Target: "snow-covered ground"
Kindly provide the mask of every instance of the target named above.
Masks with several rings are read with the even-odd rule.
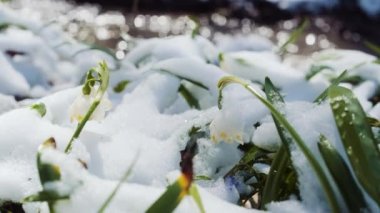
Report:
[[[69,199],[57,201],[54,208],[58,212],[97,212],[130,165],[137,159],[130,178],[122,185],[106,212],[143,212],[154,202],[171,182],[179,175],[181,158],[180,151],[184,149],[189,138],[188,132],[194,127],[199,127],[206,132],[207,136],[198,140],[198,151],[194,158],[194,176],[210,179],[196,181],[206,212],[252,212],[259,211],[238,206],[240,188],[222,178],[244,156],[238,145],[251,143],[265,150],[276,151],[280,145],[280,140],[270,112],[255,97],[238,85],[231,85],[224,90],[221,110],[217,108],[218,96],[217,82],[224,76],[237,76],[250,82],[254,88],[261,90],[265,77],[269,77],[285,97],[286,102],[283,112],[321,163],[322,161],[316,143],[321,133],[326,136],[341,154],[345,156],[329,104],[325,103],[318,105],[311,102],[344,70],[348,70],[348,75],[360,79],[357,83],[341,83],[346,87],[352,89],[367,113],[380,120],[380,104],[375,105],[369,100],[377,94],[380,83],[380,67],[375,56],[353,50],[325,50],[309,56],[291,55],[280,56],[275,46],[267,39],[255,36],[243,36],[224,38],[217,45],[200,36],[185,35],[158,39],[138,40],[138,46],[130,51],[123,60],[118,60],[104,52],[81,43],[67,36],[57,24],[24,15],[22,10],[15,11],[0,5],[0,72],[0,203],[6,201],[20,202],[26,197],[48,187],[62,195],[69,195]],[[71,153],[67,155],[63,152],[76,128],[72,105],[82,93],[81,88],[86,72],[104,59],[111,70],[107,96],[113,104],[105,116],[100,116],[88,122],[79,138],[75,142]],[[291,151],[293,163],[298,175],[301,201],[295,199],[268,204],[267,209],[274,212],[327,212],[329,207],[319,182],[299,149],[295,146]],[[57,148],[42,152],[41,161],[58,166],[62,180],[41,187],[36,161],[38,146],[51,136],[56,140]],[[197,212],[198,208],[192,198],[188,197],[177,207],[176,212]],[[46,203],[25,203],[22,207],[28,212],[48,212]],[[197,100],[197,106],[192,106],[180,92],[183,87]],[[44,117],[30,107],[33,103],[43,103],[47,109]],[[372,212],[380,211],[370,198],[366,197]],[[315,67],[324,68],[309,79],[310,73]],[[78,160],[88,165],[86,170]],[[262,172],[267,173],[265,167]]]

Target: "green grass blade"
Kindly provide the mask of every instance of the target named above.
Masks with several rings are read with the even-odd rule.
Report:
[[[172,184],[168,186],[167,190],[163,193],[157,201],[150,206],[146,213],[168,213],[173,212],[183,198],[186,194],[184,190],[183,184],[183,180],[184,176],[181,176],[177,181]]]
[[[55,138],[50,138],[45,141],[45,142],[41,144],[37,153],[37,166],[41,184],[43,185],[48,182],[56,181],[60,180],[61,176],[60,169],[58,166],[51,164],[44,163],[41,159],[42,151],[45,149],[51,148],[55,149],[56,147],[56,143],[54,139]]]
[[[371,127],[375,127],[380,128],[380,120],[377,119],[372,117],[367,117],[367,121]]]
[[[15,27],[23,30],[25,30],[28,28],[25,26],[20,24],[8,23],[0,23],[0,32],[4,31],[11,27]]]
[[[364,41],[364,45],[374,52],[376,55],[380,57],[380,47],[377,45],[373,43],[368,41]]]
[[[331,87],[338,86],[338,85],[345,77],[347,73],[347,70],[343,71],[336,79],[335,78],[331,85],[324,90],[313,102],[316,103],[320,104],[323,101],[327,98],[328,94],[328,92]]]
[[[284,100],[282,96],[279,92],[277,88],[276,88],[268,77],[265,78],[264,86],[264,90],[268,100],[273,104],[284,104]]]
[[[41,160],[42,151],[46,149],[56,149],[56,144],[55,139],[51,137],[44,142],[39,147],[37,154],[37,167],[40,180],[43,190],[37,194],[29,196],[23,199],[25,203],[26,202],[43,201],[47,201],[48,207],[50,212],[55,213],[54,206],[55,201],[61,199],[65,199],[69,197],[68,195],[59,195],[56,191],[43,188],[45,183],[50,182],[59,181],[61,178],[60,168],[56,165],[45,163]]]
[[[133,169],[137,161],[139,155],[138,153],[132,163],[123,175],[122,177],[114,189],[109,196],[102,205],[100,209],[99,208],[98,213],[103,213],[108,206],[111,202],[114,197],[121,187],[124,182],[125,182],[132,172]]]
[[[198,101],[191,93],[183,84],[181,84],[178,90],[178,91],[183,97],[191,108],[200,109],[200,106]]]
[[[251,146],[250,146],[238,163],[224,175],[224,178],[226,178],[230,176],[233,176],[240,171],[249,168],[251,168],[255,160],[268,154],[268,152],[254,145],[253,145]]]
[[[263,97],[249,84],[235,77],[231,76],[227,76],[222,78],[218,83],[219,92],[219,96],[220,96],[219,100],[222,100],[222,91],[224,87],[231,83],[236,83],[241,85],[250,92],[257,98],[270,110],[272,114],[278,121],[289,133],[293,138],[294,141],[300,149],[307,159],[315,173],[320,182],[324,192],[325,192],[327,200],[330,206],[332,212],[340,212],[340,208],[336,197],[332,189],[332,187],[327,178],[321,166],[313,154],[306,145],[300,136],[282,114],[268,101]],[[221,102],[217,105],[221,106]]]
[[[294,30],[291,32],[290,36],[286,42],[280,46],[279,50],[279,54],[281,55],[285,53],[286,53],[286,49],[288,45],[296,42],[301,36],[304,32],[305,30],[309,25],[309,21],[306,19],[304,19],[300,25]]]
[[[127,87],[130,82],[129,80],[124,80],[120,81],[116,86],[114,86],[113,90],[115,93],[119,93],[123,92],[126,87]]]
[[[327,167],[336,183],[343,197],[350,212],[366,212],[366,203],[363,195],[361,191],[357,185],[347,165],[339,154],[335,149],[322,134],[318,143],[318,147]]]
[[[331,67],[324,65],[319,66],[315,65],[312,65],[309,72],[306,74],[305,79],[308,80],[309,80],[322,71],[326,69],[330,69],[331,71]]]
[[[69,199],[69,196],[67,195],[61,195],[57,192],[53,191],[41,191],[36,194],[28,196],[23,199],[23,202],[45,202],[43,201],[50,202],[54,202],[58,200]]]
[[[374,200],[380,205],[380,154],[370,126],[366,119],[366,115],[359,102],[350,90],[342,87],[335,86],[330,88],[328,94],[331,107],[338,130],[352,167],[356,176],[363,187]]]
[[[190,20],[194,23],[195,26],[193,28],[191,33],[191,37],[194,39],[197,35],[200,35],[200,31],[201,23],[198,17],[196,16],[189,16]]]
[[[213,179],[209,177],[204,175],[198,175],[194,177],[193,180],[195,181],[199,181],[203,180],[204,181],[209,181]]]
[[[291,137],[287,137],[288,133],[285,128],[281,125],[276,118],[272,115],[275,124],[278,132],[281,139],[282,145],[278,151],[273,161],[264,187],[262,199],[261,208],[264,208],[266,204],[270,203],[272,201],[279,201],[284,187],[287,185],[287,176],[286,174],[291,166],[291,162],[289,150],[289,145],[294,143]],[[277,107],[281,107],[284,103],[284,99],[272,83],[268,77],[265,80],[264,88],[268,101]],[[289,188],[294,188],[297,186],[289,186]],[[297,184],[294,181],[293,184]]]
[[[174,75],[179,78],[190,82],[190,83],[194,83],[193,84],[202,88],[206,90],[209,90],[209,88],[201,83],[185,77],[174,73],[169,70],[161,69],[158,70],[165,73],[168,73],[172,75]]]
[[[278,151],[273,161],[263,190],[261,204],[261,209],[265,208],[265,205],[273,201],[280,201],[282,196],[281,194],[284,188],[287,184],[287,175],[288,169],[291,164],[290,158],[284,145],[282,145]],[[295,188],[290,186],[286,188]],[[292,184],[296,185],[296,181]]]
[[[197,205],[201,213],[205,213],[206,212],[203,205],[199,192],[196,186],[196,185],[193,184],[190,188],[189,193],[193,198]]]
[[[46,115],[46,108],[44,103],[36,103],[32,105],[31,104],[31,109],[36,110],[39,114],[42,118],[43,117]]]

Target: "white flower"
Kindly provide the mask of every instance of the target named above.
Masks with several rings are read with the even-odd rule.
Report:
[[[219,142],[224,142],[229,143],[236,142],[242,144],[244,143],[245,134],[244,133],[244,120],[241,115],[234,110],[226,109],[223,108],[216,116],[210,125],[211,140],[216,143]]]
[[[84,118],[86,114],[89,110],[91,106],[96,100],[97,96],[97,92],[95,91],[99,90],[95,87],[91,88],[91,92],[89,95],[85,95],[82,93],[75,99],[73,103],[70,107],[69,109],[70,119],[72,123],[75,120],[79,122]],[[96,108],[89,119],[89,120],[93,120],[100,121],[104,119],[106,112],[110,110],[112,106],[112,104],[108,97],[107,93],[105,93],[100,101],[99,105]]]

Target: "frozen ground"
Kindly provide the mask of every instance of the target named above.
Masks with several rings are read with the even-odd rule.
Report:
[[[242,189],[222,178],[244,156],[238,145],[252,143],[265,150],[276,151],[280,143],[274,123],[268,110],[253,96],[238,85],[225,88],[222,111],[217,108],[218,92],[217,83],[222,77],[234,75],[251,82],[252,86],[261,91],[265,76],[269,77],[285,97],[286,103],[283,111],[316,156],[322,162],[315,142],[322,132],[345,157],[329,105],[325,103],[318,105],[311,103],[343,70],[348,70],[348,75],[360,80],[355,82],[349,81],[341,85],[353,90],[368,114],[375,118],[380,119],[380,105],[372,99],[378,95],[380,66],[375,57],[358,51],[333,49],[315,53],[309,56],[291,55],[279,55],[275,45],[264,38],[253,36],[221,39],[217,45],[200,36],[186,35],[137,41],[137,47],[130,51],[123,60],[119,60],[101,50],[94,49],[67,36],[61,29],[59,25],[23,15],[23,11],[16,11],[0,6],[0,72],[0,203],[5,201],[20,202],[27,196],[42,190],[36,166],[37,149],[48,137],[54,137],[57,144],[57,150],[47,150],[42,153],[41,161],[59,166],[61,180],[46,186],[70,198],[55,203],[56,212],[96,212],[127,169],[137,158],[132,174],[114,198],[107,210],[111,212],[144,212],[179,174],[180,151],[184,149],[189,138],[188,133],[192,127],[199,127],[208,134],[198,141],[199,149],[194,158],[194,174],[209,180],[196,180],[206,212],[252,212],[257,211],[236,205]],[[86,72],[104,59],[111,69],[108,97],[112,103],[112,109],[104,116],[100,113],[97,119],[90,120],[74,144],[73,151],[67,156],[63,151],[76,127],[72,105],[82,93],[80,87]],[[328,206],[321,187],[304,156],[295,146],[291,155],[298,175],[301,200],[294,199],[268,204],[267,209],[274,212],[328,212]],[[197,207],[191,198],[186,198],[175,211],[180,212],[197,212]],[[28,212],[48,212],[46,203],[24,203],[23,208]],[[46,115],[42,117],[28,106],[34,103],[45,103]],[[196,99],[197,105],[192,105],[179,91],[183,87]],[[373,201],[367,196],[372,212],[380,211]],[[267,169],[254,164],[257,170],[267,174]],[[311,76],[314,67],[322,67],[321,71]],[[89,169],[84,168],[78,159],[85,163]],[[119,88],[124,82],[125,88]],[[247,186],[246,190],[253,190]]]

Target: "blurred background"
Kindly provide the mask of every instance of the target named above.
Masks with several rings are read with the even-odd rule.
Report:
[[[31,11],[31,14],[36,15],[36,11],[42,11],[38,15],[49,21],[60,24],[74,37],[87,43],[94,43],[114,49],[118,58],[122,58],[129,49],[134,45],[128,42],[131,38],[141,38],[160,37],[190,33],[196,29],[199,34],[216,42],[222,39],[226,35],[248,36],[255,34],[270,40],[276,44],[284,43],[295,30],[300,28],[301,23],[304,24],[302,32],[296,43],[289,45],[288,51],[292,53],[305,54],[323,49],[335,47],[350,49],[357,49],[371,53],[375,52],[372,44],[380,45],[380,0],[79,0],[73,1],[51,0],[3,0],[3,3],[8,4],[12,7]]]

